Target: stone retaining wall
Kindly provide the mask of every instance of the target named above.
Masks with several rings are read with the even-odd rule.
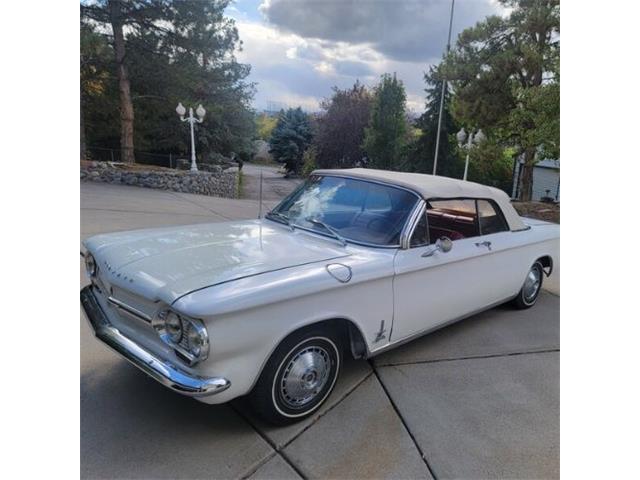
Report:
[[[96,162],[92,165],[80,167],[80,181],[88,181],[139,186],[143,187],[230,198],[238,198],[238,173],[236,169],[223,171],[222,168],[213,172],[200,171],[196,173],[182,171],[160,170],[130,170],[122,166],[113,166],[105,162]]]

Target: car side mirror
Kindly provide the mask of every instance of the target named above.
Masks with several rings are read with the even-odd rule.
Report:
[[[439,251],[443,253],[449,252],[452,248],[452,240],[446,236],[442,236],[436,241],[435,245],[428,250],[422,254],[422,257],[429,257],[433,255]]]

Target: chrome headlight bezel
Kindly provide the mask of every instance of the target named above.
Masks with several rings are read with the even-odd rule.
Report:
[[[87,252],[86,252],[84,256],[85,267],[87,274],[90,278],[95,278],[97,273],[97,264],[95,259],[91,253]]]
[[[188,364],[192,366],[207,359],[209,354],[209,341],[208,332],[204,324],[201,320],[189,317],[170,308],[163,308],[154,317],[152,321],[152,325],[162,341],[166,344],[173,348],[177,355]],[[179,334],[175,328],[173,330],[167,326],[169,321],[175,321],[175,318],[179,320],[181,327]]]
[[[172,311],[168,311],[165,316],[163,324],[164,333],[168,336],[168,339],[175,344],[179,344],[184,334],[184,330],[185,330],[182,319],[177,313]]]
[[[209,349],[209,341],[207,329],[201,321],[190,321],[184,333],[186,339],[187,347],[190,353],[196,357],[201,361],[208,357]]]

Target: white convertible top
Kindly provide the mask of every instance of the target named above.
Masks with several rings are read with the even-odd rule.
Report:
[[[407,188],[421,195],[425,200],[439,198],[482,198],[494,200],[502,211],[512,231],[527,228],[511,203],[509,198],[505,192],[499,189],[472,182],[465,181],[439,176],[424,174],[360,168],[350,169],[328,169],[316,170],[312,174],[338,176],[372,180],[391,184]]]

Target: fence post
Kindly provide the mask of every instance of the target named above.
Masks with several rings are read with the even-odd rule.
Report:
[[[113,149],[110,149],[111,162],[113,163],[114,162],[114,158]]]
[[[174,168],[172,166],[172,156],[171,151],[169,155],[169,160],[170,168]]]

